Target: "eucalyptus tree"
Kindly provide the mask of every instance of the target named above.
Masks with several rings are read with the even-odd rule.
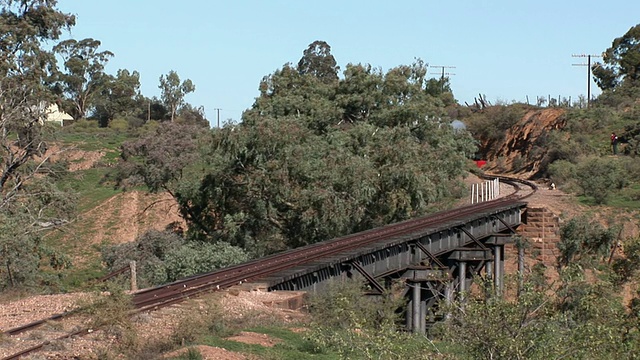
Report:
[[[197,217],[189,219],[191,236],[226,241],[245,248],[258,255],[308,244],[424,214],[455,194],[458,182],[465,169],[466,157],[475,151],[475,144],[467,133],[455,133],[444,116],[443,103],[426,92],[424,63],[417,62],[411,65],[394,68],[386,74],[363,65],[348,65],[344,80],[326,84],[311,74],[301,73],[288,64],[262,80],[259,95],[252,108],[243,113],[243,123],[212,132],[211,140],[203,143],[203,172],[200,180],[187,182],[176,192],[179,204]]]
[[[2,0],[0,4],[0,28],[3,34],[0,39],[0,287],[31,283],[39,276],[38,268],[47,258],[53,266],[63,265],[62,258],[43,249],[38,230],[61,222],[60,217],[69,210],[64,194],[48,181],[48,158],[45,152],[47,148],[42,120],[46,113],[46,104],[54,98],[47,85],[51,82],[55,67],[55,59],[53,53],[45,49],[44,44],[58,39],[62,32],[75,24],[75,17],[56,10],[56,0]]]
[[[338,80],[338,74],[339,68],[335,59],[331,52],[331,47],[327,42],[318,40],[310,44],[307,49],[303,52],[303,57],[299,60],[297,68],[300,74],[308,74],[313,76],[326,83],[334,82]]]
[[[344,79],[340,82],[336,92],[336,102],[342,111],[341,118],[345,122],[350,123],[363,121],[368,122],[371,120],[371,115],[376,113],[385,105],[382,91],[384,75],[380,69],[373,68],[370,64],[348,64],[344,72]]]
[[[603,63],[597,63],[593,65],[593,75],[597,84],[603,91],[612,90],[623,87],[627,89],[640,87],[640,23],[630,28],[624,35],[613,40],[611,47],[606,50],[603,55]]]
[[[259,121],[266,116],[278,118],[287,117],[294,117],[305,123],[311,128],[321,133],[326,132],[329,127],[340,123],[340,110],[335,100],[336,87],[337,83],[329,84],[323,82],[312,74],[302,74],[289,64],[285,64],[282,68],[263,78],[259,86],[260,94],[253,107],[243,113],[243,123],[249,125]]]
[[[190,226],[189,233],[198,239],[216,241],[222,240],[247,249],[256,256],[308,244],[425,214],[440,205],[456,192],[456,180],[460,178],[465,168],[465,154],[474,151],[470,138],[456,133],[445,121],[429,119],[410,125],[379,127],[373,124],[359,123],[320,134],[295,117],[266,117],[253,125],[229,126],[212,132],[211,139],[205,143],[201,177],[182,181],[175,194]]]
[[[115,77],[110,75],[106,76],[95,104],[94,116],[99,120],[102,126],[107,126],[109,122],[117,116],[133,116],[138,112],[141,101],[140,86],[140,74],[136,71],[131,72],[126,69],[120,69]]]
[[[104,67],[108,61],[114,54],[109,51],[97,51],[102,42],[89,38],[78,41],[73,39],[63,41],[56,45],[53,49],[55,53],[62,57],[65,71],[58,71],[56,85],[57,89],[72,105],[71,115],[78,119],[85,118],[89,109],[96,104],[96,98],[100,93],[101,90],[111,78],[104,71]]]
[[[159,88],[161,89],[161,98],[167,108],[169,109],[171,116],[170,115],[171,122],[174,122],[177,113],[180,107],[185,105],[184,96],[195,91],[195,86],[189,78],[181,82],[179,75],[175,71],[171,70],[167,75],[161,75]]]
[[[213,130],[198,142],[199,156],[184,163],[189,175],[170,179],[171,189],[189,226],[187,234],[193,239],[214,242],[222,241],[244,248],[255,256],[308,244],[424,214],[442,206],[459,191],[460,179],[465,171],[467,156],[475,152],[475,145],[468,133],[454,131],[444,113],[443,102],[426,92],[425,65],[420,61],[407,66],[399,66],[386,73],[366,65],[348,65],[343,80],[329,81],[288,64],[262,79],[259,95],[252,107],[243,113],[242,123]],[[139,169],[153,169],[153,164],[164,162],[141,153]]]

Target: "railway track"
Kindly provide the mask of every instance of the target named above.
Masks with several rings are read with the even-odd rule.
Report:
[[[534,194],[538,187],[530,181],[500,176],[485,176],[485,178],[499,178],[501,182],[511,185],[514,189],[513,193],[497,199],[440,212],[424,217],[405,221],[307,246],[283,252],[209,273],[193,276],[160,286],[138,291],[132,295],[133,312],[140,312],[162,308],[205,293],[227,288],[235,285],[253,281],[272,273],[366,245],[384,239],[402,236],[450,219],[470,215],[477,212],[519,202]],[[13,336],[26,332],[53,321],[59,321],[73,316],[75,312],[68,312],[17,327],[4,332],[4,336]],[[53,341],[86,334],[89,330],[85,328],[42,343],[2,359],[6,360],[17,359],[24,355],[37,351]]]

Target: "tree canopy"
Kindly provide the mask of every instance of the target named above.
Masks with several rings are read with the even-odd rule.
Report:
[[[301,74],[310,74],[317,78],[323,82],[333,82],[338,80],[338,75],[339,67],[338,67],[335,59],[331,53],[331,47],[324,41],[313,41],[303,53],[303,57],[299,60],[297,68]]]
[[[598,63],[593,66],[593,75],[598,86],[603,90],[612,90],[621,87],[636,87],[640,86],[640,24],[629,29],[624,35],[613,40],[612,46],[605,51],[603,58],[604,64]]]
[[[74,25],[76,19],[71,15],[62,13],[55,8],[56,1],[32,0],[15,1],[6,0],[0,3],[0,31],[4,34],[0,38],[0,134],[0,264],[0,287],[34,283],[39,278],[38,268],[48,260],[53,267],[63,266],[66,262],[56,254],[44,248],[37,228],[58,223],[70,210],[66,196],[47,179],[51,169],[47,164],[48,158],[45,131],[41,122],[45,114],[47,102],[54,98],[48,86],[55,72],[55,59],[52,52],[46,50],[42,44],[58,39],[62,31]]]
[[[71,113],[77,119],[85,118],[88,110],[90,106],[95,105],[95,97],[100,91],[109,77],[104,72],[104,68],[109,59],[114,54],[109,51],[98,51],[98,47],[102,44],[100,41],[88,38],[78,41],[73,39],[65,40],[54,46],[54,51],[63,58],[63,64],[66,72],[62,71],[57,72],[57,87],[59,92],[65,95],[69,102],[73,105]]]
[[[443,101],[427,93],[426,64],[417,60],[414,64],[398,66],[385,73],[368,65],[347,65],[344,80],[325,82],[314,74],[299,71],[288,64],[264,78],[260,85],[260,94],[253,106],[244,113],[242,123],[212,130],[209,136],[199,140],[199,160],[187,163],[181,171],[188,171],[191,176],[167,179],[172,184],[171,189],[189,225],[189,234],[194,240],[223,241],[245,248],[255,256],[312,243],[424,214],[436,208],[445,200],[457,194],[460,179],[466,168],[467,157],[475,152],[475,145],[468,133],[454,130],[445,114]],[[143,174],[166,161],[152,158],[151,154],[138,153],[144,166],[136,168]],[[153,135],[140,141],[139,149],[155,149],[160,137]],[[164,181],[162,177],[147,178],[148,185],[156,187]]]
[[[184,105],[184,96],[196,90],[195,86],[189,78],[181,82],[179,76],[175,71],[171,70],[167,75],[161,75],[159,88],[161,89],[161,97],[165,105],[169,109],[171,116],[171,122],[174,122],[176,114],[180,108],[180,107]]]
[[[120,69],[115,77],[108,74],[103,84],[98,98],[96,104],[95,115],[104,127],[117,116],[123,116],[123,117],[135,115],[138,110],[141,97],[139,90],[140,86],[140,74],[136,71],[131,72],[125,69]]]

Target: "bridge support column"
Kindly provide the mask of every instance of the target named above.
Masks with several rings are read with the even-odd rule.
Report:
[[[423,308],[422,304],[423,302],[421,298],[421,282],[414,282],[412,286],[413,286],[412,302],[412,331],[415,333],[421,333],[422,329],[426,328],[426,321],[425,316],[426,314],[422,312]],[[426,311],[426,302],[424,307]]]
[[[494,280],[495,292],[497,296],[501,296],[503,290],[504,276],[504,262],[502,258],[503,250],[503,245],[497,245],[493,247],[494,253]]]
[[[458,277],[459,285],[459,295],[460,293],[459,299],[461,303],[464,303],[466,290],[467,292],[466,283],[466,275],[467,265],[466,261],[459,261],[458,266],[459,273]]]
[[[413,301],[409,300],[407,303],[405,318],[406,322],[406,330],[408,331],[412,331],[413,329]]]
[[[487,299],[491,297],[493,292],[492,290],[493,288],[492,284],[494,280],[493,281],[494,277],[493,271],[494,267],[493,262],[492,260],[487,260],[485,263],[486,279],[484,283],[485,291],[485,296]]]
[[[427,308],[427,303],[426,299],[422,299],[420,307],[421,311],[420,329],[419,333],[422,334],[426,334],[426,328]]]

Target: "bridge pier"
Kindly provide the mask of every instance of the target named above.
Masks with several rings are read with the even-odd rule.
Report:
[[[423,288],[424,284],[419,281],[409,283],[409,285],[412,289],[411,294],[411,300],[407,303],[406,324],[407,330],[420,334],[426,334],[426,327],[427,309],[428,311],[426,292]]]
[[[445,285],[445,303],[448,308],[452,305],[454,298],[454,285],[453,281],[448,281]],[[448,313],[444,317],[448,319],[451,317],[450,313],[446,312]]]
[[[413,282],[412,311],[413,319],[412,324],[412,328],[414,333],[420,333],[420,329],[424,326],[420,323],[426,320],[421,312],[422,308],[421,303],[421,282]]]
[[[467,290],[466,282],[467,266],[467,262],[465,261],[459,261],[458,264],[458,268],[459,274],[458,272],[459,294],[459,300],[461,305],[464,304]]]
[[[508,235],[498,236],[497,235],[490,237],[486,244],[492,248],[493,254],[493,262],[492,266],[493,278],[493,285],[496,296],[501,296],[504,289],[504,247],[506,244],[513,243],[513,239],[509,233]],[[487,263],[487,272],[489,272],[489,267]]]
[[[494,269],[494,275],[495,273],[494,282],[494,286],[495,292],[497,296],[501,296],[503,288],[504,279],[503,276],[504,262],[502,259],[502,254],[503,246],[498,245],[493,247],[494,257],[494,263],[493,261]]]
[[[402,276],[405,281],[406,286],[405,295],[407,298],[407,304],[405,310],[405,322],[407,331],[421,334],[425,334],[427,330],[428,324],[434,321],[434,313],[429,310],[436,305],[439,300],[443,298],[443,293],[449,293],[451,299],[453,296],[453,291],[452,280],[450,276],[448,268],[439,268],[435,269],[427,266],[416,266],[408,269]]]

